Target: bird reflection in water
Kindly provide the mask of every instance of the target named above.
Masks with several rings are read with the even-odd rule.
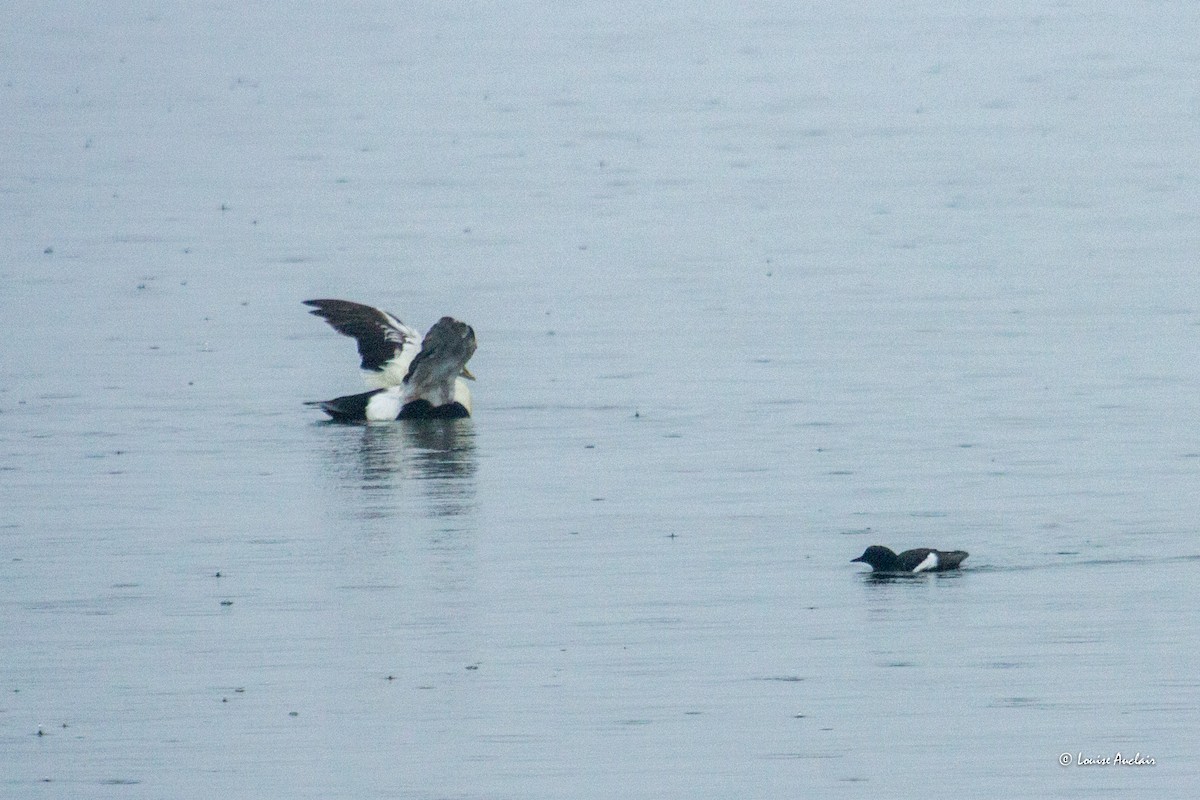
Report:
[[[395,502],[418,499],[428,516],[458,516],[473,509],[475,494],[475,474],[477,467],[473,426],[471,419],[432,419],[349,426],[332,423],[318,423],[343,433],[330,455],[332,470],[344,484],[354,485],[371,494],[382,493],[379,505],[371,502],[368,516],[389,515],[396,512]],[[415,487],[420,497],[414,498],[410,495]]]
[[[894,584],[907,585],[929,585],[930,581],[953,581],[958,580],[965,574],[960,571],[948,571],[946,572],[894,573],[882,572],[866,572],[860,573],[864,584],[873,586]]]

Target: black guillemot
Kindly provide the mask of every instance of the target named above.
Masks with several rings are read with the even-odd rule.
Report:
[[[935,572],[957,569],[968,556],[966,551],[943,551],[927,548],[910,549],[898,554],[886,547],[878,545],[874,545],[867,548],[861,556],[851,560],[851,563],[865,563],[870,565],[875,572],[904,573]]]

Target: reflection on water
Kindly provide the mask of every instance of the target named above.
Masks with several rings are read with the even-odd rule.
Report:
[[[477,469],[474,430],[470,420],[422,420],[370,425],[343,425],[335,423],[321,423],[321,428],[330,433],[327,468],[338,483],[394,501],[372,502],[367,513],[383,515],[397,512],[396,504],[403,498],[410,497],[414,487],[427,516],[458,516],[473,508],[476,491],[475,474]]]
[[[868,585],[880,585],[896,583],[914,585],[926,585],[930,581],[954,581],[962,577],[964,570],[953,570],[955,571],[908,573],[882,572],[868,572],[863,574],[863,580]]]

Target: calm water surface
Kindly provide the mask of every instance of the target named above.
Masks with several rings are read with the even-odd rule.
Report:
[[[983,8],[757,5],[334,4],[300,11],[171,3],[29,4],[0,12],[0,308],[6,336],[0,368],[0,795],[17,798],[1189,797],[1198,781],[1197,569],[1200,240],[1199,10],[1182,4],[1004,3]],[[300,300],[328,295],[377,304],[422,328],[451,313],[477,329],[475,418],[455,423],[336,426],[301,404],[358,390],[353,344],[304,313]],[[847,562],[871,543],[970,550],[962,573],[878,582]],[[1078,765],[1120,753],[1154,765]]]

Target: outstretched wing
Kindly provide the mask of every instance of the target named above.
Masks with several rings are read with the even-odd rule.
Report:
[[[419,333],[387,312],[365,305],[348,301],[331,299],[304,300],[305,305],[313,306],[311,313],[324,319],[337,331],[356,340],[362,368],[366,374],[368,384],[382,388],[400,385],[405,380],[418,349]]]
[[[440,386],[448,387],[449,383],[459,376],[472,377],[465,367],[476,349],[475,335],[471,326],[447,316],[440,319],[425,335],[420,350],[412,360],[404,379],[410,396],[420,396],[426,391]]]

